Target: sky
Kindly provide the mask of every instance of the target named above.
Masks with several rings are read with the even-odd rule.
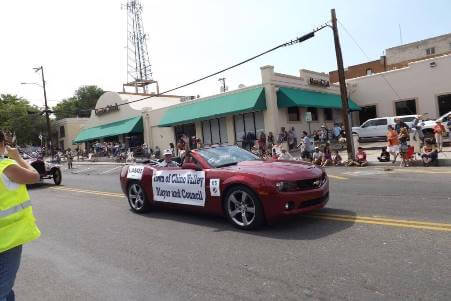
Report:
[[[147,41],[154,79],[159,82],[160,92],[209,74],[309,32],[314,28],[330,20],[330,9],[335,7],[338,19],[346,28],[371,60],[376,59],[383,55],[384,49],[400,45],[400,26],[403,44],[451,32],[451,1],[438,0],[432,5],[426,0],[400,1],[392,0],[368,1],[245,0],[140,0],[144,7],[143,18],[144,29],[148,36]],[[0,52],[0,93],[18,95],[39,106],[43,105],[43,89],[35,85],[21,85],[20,82],[41,82],[40,74],[33,72],[33,67],[44,65],[49,105],[53,106],[59,101],[72,96],[77,88],[83,85],[96,85],[107,91],[121,91],[123,83],[127,81],[126,32],[126,11],[120,8],[127,1],[113,0],[17,0],[11,1],[1,0],[0,5],[0,30],[2,41]],[[327,27],[306,42],[277,50],[254,61],[192,86],[173,92],[178,95],[199,95],[203,97],[219,93],[220,84],[217,79],[224,76],[229,90],[237,89],[239,84],[252,85],[261,83],[260,66],[273,65],[276,72],[297,75],[302,68],[322,72],[328,72],[336,68],[332,31]],[[340,38],[345,66],[361,63],[368,60],[346,32],[339,28]]]

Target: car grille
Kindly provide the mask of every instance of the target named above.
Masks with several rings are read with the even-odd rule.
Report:
[[[326,176],[324,172],[321,177],[316,178],[312,179],[302,180],[296,181],[298,188],[302,191],[316,189],[322,186],[324,183],[326,179]]]
[[[322,203],[329,197],[329,193],[326,194],[326,195],[320,198],[316,199],[309,200],[304,202],[300,204],[299,209],[313,206],[318,205]]]

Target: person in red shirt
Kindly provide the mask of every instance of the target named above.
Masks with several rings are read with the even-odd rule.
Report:
[[[358,151],[354,160],[351,160],[348,164],[348,166],[354,166],[352,165],[363,167],[368,165],[367,158],[367,156],[365,152],[362,147],[358,147]]]
[[[438,148],[438,152],[442,152],[443,138],[443,136],[446,132],[446,130],[440,120],[436,121],[436,125],[434,128],[434,134],[436,142],[437,148]]]

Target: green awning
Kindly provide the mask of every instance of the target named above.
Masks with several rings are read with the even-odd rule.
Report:
[[[309,107],[326,108],[330,108],[341,109],[342,105],[340,95],[297,89],[292,88],[280,87],[277,93],[277,103],[279,108],[298,107]],[[360,108],[353,100],[349,99],[349,110],[354,111],[360,110]]]
[[[73,141],[73,143],[79,143],[87,141],[99,139],[101,138],[115,136],[123,134],[136,133],[143,133],[143,124],[142,117],[139,116],[103,125],[82,130]]]
[[[167,110],[160,121],[159,126],[162,127],[166,127],[181,124],[191,123],[197,121],[208,119],[221,117],[227,115],[253,111],[260,111],[266,109],[266,100],[263,86],[257,88],[251,89],[236,93],[226,94],[208,99],[199,101],[195,101],[169,108]]]

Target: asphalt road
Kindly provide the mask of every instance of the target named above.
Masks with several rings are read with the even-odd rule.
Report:
[[[225,219],[183,212],[160,209],[145,215],[137,215],[130,211],[126,200],[120,193],[118,182],[119,169],[114,166],[80,166],[71,172],[64,171],[63,186],[58,187],[48,184],[34,186],[30,191],[42,237],[25,246],[22,264],[16,284],[17,300],[451,300],[451,168],[407,168],[386,171],[382,168],[332,168],[328,170],[331,181],[331,197],[327,208],[312,216],[300,216],[257,231],[242,232],[230,226]]]

